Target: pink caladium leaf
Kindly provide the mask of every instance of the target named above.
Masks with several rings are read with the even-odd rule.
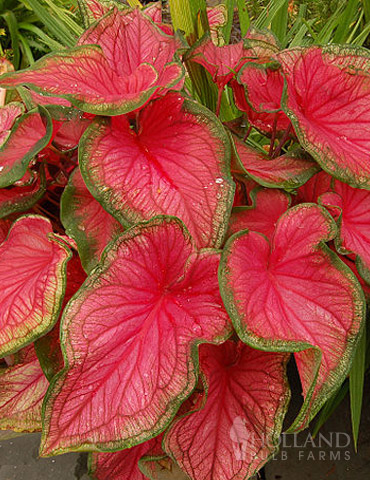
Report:
[[[331,187],[332,177],[324,171],[320,171],[308,180],[305,184],[298,188],[296,197],[294,197],[294,204],[303,203],[318,203],[318,199],[322,194],[326,192],[331,191]]]
[[[361,286],[365,296],[366,300],[369,301],[370,299],[370,286],[359,273],[357,268],[356,266],[356,262],[347,256],[343,255],[340,255],[340,257],[341,261],[345,263],[352,271],[358,280]],[[335,250],[333,246],[332,248],[333,252]]]
[[[82,16],[85,23],[87,27],[88,27],[96,21],[100,19],[105,15],[112,9],[115,8],[119,10],[127,10],[130,8],[125,4],[117,0],[78,0],[79,7],[83,15]]]
[[[184,72],[181,62],[176,56],[176,52],[181,46],[180,40],[162,33],[148,17],[137,9],[120,11],[114,9],[86,31],[80,39],[77,47],[58,53],[46,55],[29,69],[12,74],[1,76],[0,87],[12,87],[23,84],[41,93],[67,98],[77,107],[86,112],[110,115],[128,113],[142,106],[161,90],[181,88]]]
[[[363,190],[353,188],[348,185],[336,180],[333,185],[333,192],[324,193],[320,198],[320,203],[326,206],[329,211],[336,220],[339,228],[339,234],[335,241],[339,253],[343,254],[354,253],[356,256],[356,263],[358,271],[369,284],[370,282],[370,219],[369,215],[370,207],[370,192]]]
[[[204,408],[195,413],[179,419],[171,426],[165,437],[164,444],[165,448],[192,480],[232,480],[249,478],[257,472],[278,449],[279,437],[290,396],[290,391],[286,376],[286,364],[290,355],[264,352],[253,349],[244,344],[229,341],[218,347],[205,345],[200,348],[200,364],[208,385],[208,397]]]
[[[24,107],[21,103],[17,102],[12,102],[0,108],[0,147],[4,144],[9,135],[15,121],[24,111]]]
[[[41,451],[44,456],[71,450],[110,450],[130,447],[150,439],[159,434],[169,423],[184,400],[190,395],[197,382],[197,344],[205,342],[221,343],[231,334],[231,327],[220,297],[217,274],[219,259],[219,251],[207,249],[197,252],[182,222],[172,217],[157,217],[149,222],[131,228],[106,250],[100,263],[65,309],[61,327],[61,337],[65,355],[66,368],[52,382],[45,406],[45,420]]]
[[[92,122],[95,116],[91,114],[87,114],[75,108],[69,108],[61,106],[49,106],[48,110],[54,122],[58,127],[53,138],[52,144],[61,152],[67,152],[77,147],[82,136],[86,129]]]
[[[160,446],[163,435],[159,436],[134,447],[127,449],[111,453],[92,453],[89,462],[89,474],[93,480],[145,480],[148,478],[142,471],[140,467],[143,460],[156,454],[157,451]]]
[[[251,191],[252,206],[237,207],[233,209],[229,224],[228,236],[240,231],[247,229],[262,233],[267,237],[271,238],[278,220],[283,213],[289,208],[291,201],[290,195],[281,190],[275,189],[263,189],[259,188]]]
[[[0,188],[6,187],[18,180],[24,175],[31,161],[37,153],[38,153],[50,142],[52,131],[52,125],[50,117],[48,113],[43,107],[39,107],[40,110],[32,111],[20,117],[16,122],[11,133],[4,144],[0,147]]]
[[[281,100],[283,92],[284,80],[281,70],[274,65],[249,62],[243,66],[238,75],[237,81],[243,87],[244,91],[234,90],[236,102],[239,109],[246,112],[250,123],[264,132],[273,130],[277,133],[284,131],[290,126],[290,121],[286,115],[281,109]],[[244,92],[245,100],[243,97]]]
[[[219,4],[213,7],[207,7],[207,14],[210,31],[211,38],[214,44],[218,46],[222,46],[226,43],[223,34],[223,28],[227,22],[227,7],[223,4]]]
[[[11,226],[11,221],[8,219],[0,219],[0,243],[2,243],[6,238],[9,230]]]
[[[169,93],[163,98],[155,101],[139,112],[133,129],[127,117],[98,118],[86,132],[80,143],[79,160],[82,175],[89,190],[105,209],[125,225],[148,219],[157,214],[176,215],[184,222],[199,247],[219,247],[222,243],[227,219],[230,213],[234,188],[229,169],[230,145],[226,133],[217,118],[205,108],[189,100],[185,100],[179,93]]]
[[[38,172],[32,172],[32,177],[30,183],[22,186],[13,186],[6,188],[0,188],[0,218],[3,218],[13,213],[20,212],[25,212],[38,202],[42,198],[46,191],[46,182],[44,170],[42,169]]]
[[[271,30],[265,29],[261,30],[251,26],[248,31],[245,37],[248,43],[253,49],[255,53],[256,57],[267,60],[273,58],[276,53],[281,49],[279,43],[279,42]]]
[[[29,89],[22,87],[18,87],[17,91],[18,90],[24,102],[27,106],[29,110],[35,108],[39,105],[46,106],[54,105],[57,106],[61,106],[71,108],[72,106],[71,102],[63,98],[46,95],[41,94]]]
[[[50,222],[41,216],[23,216],[15,222],[8,234],[7,238],[0,246],[0,282],[1,286],[0,301],[0,357],[13,353],[31,342],[51,329],[57,319],[64,293],[66,264],[70,256],[69,250],[57,237],[53,236]]]
[[[261,234],[249,231],[236,234],[226,243],[220,268],[220,285],[222,297],[240,338],[255,348],[271,351],[283,351],[294,352],[303,390],[304,405],[290,430],[304,428],[335,389],[339,387],[347,375],[356,346],[362,330],[365,304],[362,290],[354,275],[324,243],[333,239],[338,234],[335,222],[323,207],[313,204],[302,204],[290,209],[280,217],[271,241]]]
[[[14,430],[18,432],[28,432],[41,431],[41,412],[43,400],[49,384],[43,373],[32,345],[26,348],[26,353],[21,352],[19,363],[0,370],[0,430]]]
[[[70,177],[69,182],[63,193],[61,203],[61,219],[67,234],[76,241],[81,261],[86,271],[91,271],[99,261],[102,253],[107,244],[123,232],[123,227],[115,218],[102,208],[100,204],[91,194],[87,188],[80,173],[79,168],[77,168]]]
[[[286,130],[291,128],[291,123],[289,119],[283,111],[270,112],[262,111],[256,111],[247,100],[245,87],[236,80],[232,79],[231,84],[233,91],[235,103],[238,109],[246,114],[249,124],[257,129],[262,133],[266,135],[272,135],[274,131],[279,135]],[[261,91],[261,97],[260,96],[260,91],[255,90],[257,82],[251,85],[255,89],[250,94],[254,101],[258,101],[258,97],[260,98],[263,97],[263,103],[266,104],[274,105],[276,98],[276,91],[263,88]]]
[[[254,51],[246,45],[243,40],[235,44],[226,45],[219,47],[215,45],[209,35],[205,35],[187,54],[186,58],[194,62],[201,64],[209,72],[219,89],[223,89],[228,82],[234,77],[244,64],[254,58]]]
[[[144,11],[146,15],[150,17],[155,23],[162,23],[163,21],[162,3],[161,1],[157,1],[151,3],[144,7],[143,11]]]
[[[235,207],[251,205],[252,201],[250,197],[251,193],[255,188],[259,187],[259,184],[252,179],[242,174],[233,173],[233,178],[236,185],[234,200],[233,204],[233,208]]]
[[[254,149],[246,144],[236,136],[233,136],[234,144],[234,150],[232,171],[238,173],[248,175],[261,185],[274,188],[275,187],[292,189],[298,187],[303,184],[313,176],[319,169],[318,165],[301,149],[292,150],[285,154],[275,158],[270,158],[265,154]]]
[[[39,360],[42,369],[47,379],[51,381],[54,375],[60,371],[64,366],[64,362],[60,342],[60,322],[58,321],[52,330],[45,335],[36,340],[34,344],[37,356]],[[66,288],[61,311],[63,311],[68,302],[81,286],[86,278],[86,274],[83,269],[79,258],[76,253],[67,264],[66,281]]]
[[[283,99],[283,108],[292,121],[296,133],[301,145],[315,158],[322,168],[330,174],[354,187],[370,189],[370,166],[369,162],[370,146],[370,80],[368,73],[370,58],[367,52],[353,47],[326,46],[322,47],[313,46],[308,48],[293,48],[277,54],[277,58],[281,65],[286,78],[287,87],[285,99]]]

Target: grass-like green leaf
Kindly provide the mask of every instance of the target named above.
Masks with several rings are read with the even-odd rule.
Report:
[[[271,0],[267,5],[262,11],[259,16],[254,23],[254,26],[259,29],[261,29],[269,27],[273,21],[275,17],[286,2],[286,0]]]
[[[350,401],[351,405],[351,412],[352,428],[355,450],[357,450],[357,444],[363,399],[366,353],[366,329],[364,332],[358,345],[350,373],[349,378]]]
[[[348,33],[351,29],[351,25],[356,22],[358,13],[359,1],[357,0],[348,0],[347,5],[340,18],[340,21],[337,28],[333,39],[334,43],[345,43],[347,39]]]
[[[20,60],[20,45],[19,38],[18,25],[17,20],[15,14],[11,11],[7,11],[0,15],[5,21],[9,31],[13,53],[13,58],[12,62],[16,70],[19,68]]]
[[[278,10],[271,23],[271,28],[280,42],[284,45],[287,32],[288,24],[288,16],[289,0],[285,0],[279,10]]]
[[[228,44],[230,40],[233,23],[235,0],[225,0],[225,4],[227,9],[227,21],[223,28],[223,34],[226,44]]]
[[[250,20],[247,7],[245,0],[237,0],[237,5],[239,18],[241,33],[243,37],[245,36],[249,28],[250,24]]]
[[[82,33],[82,30],[75,21],[74,31],[70,28],[72,24],[66,24],[64,21],[67,16],[61,8],[51,2],[50,3],[54,6],[51,13],[39,0],[27,0],[27,3],[31,8],[40,20],[50,32],[52,34],[64,45],[70,47],[74,46],[79,33],[78,32]]]
[[[44,32],[42,29],[35,25],[31,23],[21,22],[18,26],[19,30],[24,30],[32,33],[37,37],[46,45],[53,50],[61,50],[64,48],[62,44],[55,40]]]
[[[315,437],[321,428],[331,416],[337,408],[342,402],[347,394],[349,389],[349,384],[347,380],[333,395],[325,404],[320,413],[313,429],[312,435]]]

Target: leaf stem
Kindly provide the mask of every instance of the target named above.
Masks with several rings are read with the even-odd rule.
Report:
[[[273,127],[271,139],[270,144],[269,153],[269,157],[271,157],[273,153],[275,140],[276,138],[277,119],[277,114],[275,114],[273,123]]]
[[[279,143],[279,144],[273,152],[271,159],[272,158],[276,158],[281,152],[282,148],[287,141],[289,137],[291,129],[291,123],[285,131]]]
[[[245,142],[249,136],[251,132],[252,128],[252,126],[251,124],[248,128],[246,133],[243,138],[243,142]]]
[[[219,87],[218,90],[217,104],[216,109],[216,116],[219,117],[220,113],[222,97],[223,92],[223,88]]]

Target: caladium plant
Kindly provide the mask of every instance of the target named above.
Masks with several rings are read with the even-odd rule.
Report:
[[[115,0],[79,0],[86,30],[73,47],[46,55],[26,70],[0,75],[0,88],[9,90],[0,112],[0,419],[0,428],[25,432],[42,431],[41,455],[47,456],[72,451],[90,451],[90,475],[97,480],[115,480],[157,478],[157,465],[177,464],[192,480],[238,480],[250,478],[276,453],[291,394],[285,368],[293,357],[302,385],[303,407],[288,427],[291,432],[303,430],[346,379],[365,327],[365,299],[370,293],[370,144],[370,91],[368,50],[337,46],[280,48],[272,33],[251,27],[238,41],[228,45],[220,27],[226,23],[226,7],[208,8],[199,0],[199,9],[179,31],[157,2],[140,9]],[[170,13],[179,21],[179,3],[173,0]]]

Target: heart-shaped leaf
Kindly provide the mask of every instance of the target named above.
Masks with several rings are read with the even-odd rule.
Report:
[[[314,46],[307,48],[294,48],[276,54],[286,78],[287,86],[285,99],[283,99],[283,108],[292,121],[296,133],[302,146],[313,155],[323,169],[337,178],[355,187],[370,189],[370,79],[368,72],[370,65],[370,57],[367,50],[350,47],[329,46],[321,47]]]
[[[43,107],[39,107],[39,110],[32,111],[20,117],[16,122],[9,136],[4,144],[0,147],[0,188],[6,187],[23,177],[31,160],[38,153],[48,144],[51,138],[52,130],[52,125],[49,113]]]
[[[140,464],[143,458],[148,457],[149,458],[156,454],[158,447],[160,447],[163,436],[162,435],[141,444],[128,449],[123,450],[111,453],[92,453],[89,464],[89,473],[92,479],[97,480],[146,480],[148,477],[140,470]]]
[[[60,322],[58,321],[52,330],[38,339],[34,344],[36,353],[45,376],[50,381],[56,373],[57,373],[64,367],[64,363],[60,343]],[[63,311],[67,303],[80,287],[86,278],[86,274],[82,267],[79,256],[76,253],[67,264],[66,280],[66,288],[61,311]]]
[[[147,223],[131,228],[106,250],[101,262],[65,309],[61,328],[66,367],[51,384],[45,407],[45,420],[41,454],[49,455],[68,450],[109,450],[127,448],[156,436],[166,427],[183,401],[189,396],[197,382],[197,344],[204,342],[221,343],[231,332],[229,321],[220,299],[217,275],[219,252],[210,250],[196,252],[181,222],[171,217],[158,217]]]
[[[48,110],[54,122],[58,127],[53,139],[53,144],[60,152],[64,152],[76,149],[83,134],[92,121],[95,116],[91,114],[84,113],[75,108],[70,108],[62,106],[49,106]]]
[[[0,108],[0,145],[1,147],[8,137],[11,129],[17,117],[19,117],[24,111],[24,107],[21,103],[17,102],[12,102]]]
[[[279,42],[272,31],[266,29],[260,30],[251,25],[245,37],[248,43],[253,49],[257,57],[259,57],[262,61],[266,61],[272,57],[281,49]]]
[[[175,422],[166,434],[164,444],[165,448],[192,480],[232,480],[249,478],[255,474],[277,450],[284,417],[290,396],[290,392],[285,371],[289,355],[263,352],[252,349],[244,344],[228,341],[219,347],[205,345],[200,348],[200,364],[208,385],[208,397],[204,408],[190,415],[186,415]]]
[[[0,369],[0,429],[7,429],[14,430],[18,432],[32,432],[41,430],[41,412],[43,399],[46,393],[49,384],[43,373],[33,347],[34,346],[30,346],[24,358],[18,363],[5,369]]]
[[[123,228],[119,222],[106,211],[102,207],[94,197],[89,192],[82,178],[78,167],[70,177],[69,182],[63,193],[61,201],[61,219],[66,231],[67,235],[71,237],[76,241],[82,264],[87,272],[91,271],[99,261],[102,252],[109,242],[122,233]]]
[[[225,4],[221,3],[212,7],[207,7],[206,11],[207,13],[208,20],[211,38],[214,44],[218,46],[221,46],[225,44],[225,40],[223,34],[223,27],[226,25],[228,12]]]
[[[66,264],[70,255],[69,250],[58,238],[53,236],[50,222],[46,218],[35,216],[27,216],[19,218],[13,225],[6,240],[0,246],[0,282],[1,286],[0,301],[0,358],[11,353],[15,352],[51,329],[57,319],[64,294]]]
[[[220,284],[223,300],[240,338],[253,347],[271,351],[283,351],[294,352],[303,390],[305,401],[292,429],[304,428],[335,389],[339,387],[347,375],[363,323],[365,304],[361,288],[353,274],[323,242],[331,241],[337,234],[335,222],[325,209],[313,204],[302,204],[290,209],[279,218],[271,243],[264,235],[250,231],[236,234],[226,243],[220,268]]]
[[[271,238],[278,220],[283,213],[289,208],[291,200],[290,195],[278,189],[263,189],[259,188],[251,191],[252,206],[238,207],[233,208],[229,224],[228,236],[242,230],[247,229],[262,233],[267,237]]]
[[[320,203],[326,206],[331,214],[336,218],[339,229],[339,235],[336,239],[336,246],[340,254],[354,253],[357,257],[356,264],[359,272],[368,283],[370,283],[370,220],[369,216],[370,206],[370,192],[363,190],[353,188],[348,185],[336,180],[333,185],[333,192],[324,193],[320,198]]]
[[[11,87],[23,84],[42,93],[66,98],[83,111],[100,114],[113,115],[130,112],[142,106],[160,90],[171,88],[181,88],[184,72],[181,62],[175,58],[175,53],[181,46],[179,40],[164,34],[153,24],[149,18],[137,9],[120,11],[114,9],[86,31],[79,41],[78,46],[62,52],[49,54],[33,64],[30,69],[2,76],[0,80],[0,86]]]
[[[128,10],[128,6],[118,0],[77,0],[86,26],[89,26],[94,23],[108,13],[111,9],[115,8],[119,10]]]
[[[331,190],[331,183],[333,178],[324,171],[320,171],[308,180],[305,184],[298,188],[297,195],[293,198],[295,204],[302,203],[318,203],[318,199],[322,194]]]
[[[225,45],[221,47],[216,46],[209,35],[205,35],[200,41],[196,43],[188,53],[186,58],[194,62],[201,64],[210,74],[217,85],[221,90],[234,77],[244,64],[254,57],[254,51],[246,45],[243,40],[235,44]]]
[[[229,171],[230,146],[226,133],[217,118],[203,107],[175,93],[169,93],[164,98],[154,101],[141,111],[133,129],[127,117],[100,118],[87,130],[81,141],[79,151],[81,172],[88,188],[103,207],[125,225],[148,219],[157,214],[176,215],[184,222],[199,247],[220,246],[226,231],[226,224],[231,208],[234,187]]]
[[[11,226],[11,221],[7,219],[0,219],[0,243],[2,243],[6,238],[9,230]]]
[[[267,133],[273,132],[278,133],[286,130],[290,125],[290,121],[286,115],[281,109],[281,102],[284,84],[284,78],[280,70],[275,65],[267,64],[268,65],[252,62],[247,62],[240,71],[237,78],[238,84],[233,83],[234,92],[236,104],[239,109],[246,112],[250,124],[261,130],[262,132]]]
[[[42,198],[46,190],[46,182],[44,170],[42,169],[38,172],[34,172],[30,184],[22,186],[14,186],[0,189],[0,218],[3,218],[15,212],[24,212],[30,208]]]
[[[312,177],[319,169],[318,165],[308,157],[308,156],[302,149],[292,150],[285,154],[275,158],[270,158],[265,154],[249,146],[234,135],[233,138],[234,142],[232,171],[238,173],[248,175],[261,185],[272,188],[276,187],[290,189],[299,187]]]

